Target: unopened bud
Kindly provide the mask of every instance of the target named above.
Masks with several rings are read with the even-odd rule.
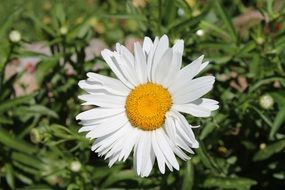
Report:
[[[38,129],[37,128],[33,128],[30,132],[30,138],[31,142],[35,143],[36,144],[40,143],[42,139],[42,137]]]
[[[15,30],[14,30],[10,32],[9,37],[10,41],[14,43],[17,43],[21,41],[21,33],[19,31]]]
[[[68,32],[68,28],[66,26],[62,26],[59,30],[61,35],[66,35]]]
[[[272,108],[273,104],[274,104],[274,100],[273,100],[272,96],[271,96],[267,94],[262,96],[261,95],[259,102],[261,107],[265,109],[269,109]]]
[[[201,37],[202,36],[204,35],[204,30],[200,29],[196,31],[196,35]]]
[[[81,163],[78,161],[72,161],[70,165],[70,167],[71,171],[75,172],[79,172],[81,168]]]

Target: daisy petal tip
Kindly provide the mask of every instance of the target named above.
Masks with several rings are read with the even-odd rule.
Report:
[[[87,72],[86,76],[89,78],[95,77],[93,76],[96,75],[95,73],[91,72]]]
[[[204,55],[202,54],[201,56],[196,59],[200,61],[199,62],[201,65],[204,58]]]
[[[193,128],[200,128],[202,126],[198,125],[194,126],[190,125],[192,129]]]
[[[74,118],[77,120],[81,120],[82,119],[80,114],[79,114]]]
[[[199,148],[199,142],[197,141],[192,144],[192,148],[196,148],[194,149]]]

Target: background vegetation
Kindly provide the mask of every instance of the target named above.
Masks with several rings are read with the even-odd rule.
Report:
[[[0,189],[46,190],[51,189],[161,189],[165,190],[176,189],[188,190],[193,189],[235,189],[239,190],[254,189],[285,189],[285,131],[284,127],[285,113],[285,26],[284,0],[235,0],[231,1],[221,0],[136,0],[131,1],[99,0],[25,0],[2,0],[0,10]],[[210,119],[199,119],[188,117],[189,122],[202,125],[200,129],[195,130],[201,146],[189,162],[180,162],[181,170],[161,175],[156,166],[149,178],[137,178],[132,170],[132,157],[125,163],[119,163],[109,169],[106,162],[90,151],[90,142],[84,138],[84,134],[77,134],[79,127],[75,119],[81,108],[77,96],[82,93],[77,86],[78,81],[85,78],[85,73],[89,71],[110,75],[110,71],[99,55],[100,49],[105,47],[112,48],[117,41],[127,45],[148,35],[152,37],[168,34],[172,43],[179,38],[185,39],[184,63],[187,64],[203,53],[211,63],[204,74],[211,73],[218,79],[210,96],[220,102],[220,109]],[[13,29],[21,32],[21,40],[8,36]]]

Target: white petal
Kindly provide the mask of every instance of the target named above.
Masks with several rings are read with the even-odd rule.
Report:
[[[121,112],[123,113],[116,114],[116,115],[103,118],[100,118],[92,120],[85,120],[81,121],[81,125],[83,125],[83,127],[79,129],[78,133],[79,132],[82,132],[89,131],[93,129],[97,126],[105,123],[109,123],[111,119],[112,120],[113,120],[119,117],[123,117],[122,116],[126,117],[125,112]]]
[[[99,152],[107,148],[112,148],[112,146],[111,146],[115,141],[119,139],[126,133],[130,131],[130,129],[128,125],[126,124],[118,130],[105,136],[97,138],[93,144],[91,148],[92,151]]]
[[[154,75],[152,79],[152,82],[156,83],[161,84],[161,82],[164,78],[168,74],[169,68],[172,62],[173,52],[174,51],[170,48],[168,49],[167,49],[161,58],[159,62],[154,71]]]
[[[136,74],[140,83],[142,84],[147,82],[147,76],[146,59],[145,54],[144,54],[140,44],[138,42],[134,44],[135,61],[135,68]]]
[[[118,139],[113,143],[111,147],[113,147],[110,150],[102,152],[99,152],[104,155],[105,155],[105,159],[116,156],[117,154],[118,156],[117,160],[119,160],[119,156],[125,143],[125,139],[127,138],[128,134],[124,133],[122,137]]]
[[[150,173],[153,167],[155,160],[155,155],[152,147],[151,147],[149,155],[147,161],[146,166],[143,172],[144,172],[144,176],[142,177],[146,177],[149,176]]]
[[[117,155],[115,156],[114,156],[111,158],[110,158],[108,166],[111,167],[112,167],[115,162],[117,161],[119,156]]]
[[[177,111],[190,114],[196,117],[209,117],[211,115],[211,111],[208,109],[204,108],[204,107],[189,103],[188,104],[184,104],[180,105],[176,104],[173,105],[173,109],[177,110]]]
[[[138,83],[137,77],[136,76],[134,72],[135,70],[134,65],[130,64],[127,59],[125,59],[122,55],[117,52],[113,52],[115,53],[113,54],[115,59],[119,66],[122,72],[125,77],[132,85],[136,86]]]
[[[192,103],[196,105],[201,106],[205,108],[211,110],[209,111],[214,111],[218,109],[219,107],[218,103],[219,103],[218,101],[206,98],[200,98],[202,99],[198,99],[190,103]]]
[[[121,108],[124,107],[126,99],[126,97],[112,95],[100,94],[85,94],[77,97],[82,100],[87,102],[88,103],[84,105],[94,105],[102,107],[106,107],[110,108],[121,107]]]
[[[202,99],[198,99],[190,103],[178,105],[176,104],[173,105],[173,109],[177,109],[176,110],[181,112],[190,114],[196,117],[209,117],[211,114],[211,112],[219,108],[218,102],[214,100],[203,98]]]
[[[165,164],[166,160],[165,157],[162,152],[158,144],[159,139],[156,136],[156,132],[154,131],[151,132],[152,136],[152,145],[157,161],[160,172],[163,174],[165,173]]]
[[[156,134],[159,140],[158,142],[159,146],[163,153],[166,158],[173,167],[177,170],[179,170],[179,165],[176,159],[172,149],[171,149],[169,144],[167,143],[166,136],[164,133],[164,131],[160,128],[154,131],[156,131]]]
[[[202,63],[198,72],[198,73],[202,71],[206,66],[207,68],[207,66],[209,63],[209,61]]]
[[[104,59],[109,66],[115,74],[127,87],[132,88],[133,88],[133,86],[127,79],[124,75],[124,73],[123,73],[121,68],[120,67],[119,63],[117,63],[116,59],[114,57],[114,53],[107,49],[106,49],[102,51],[101,54]]]
[[[109,77],[108,77],[94,73],[89,72],[87,75],[89,77],[87,80],[83,80],[79,82],[79,86],[83,89],[90,93],[94,93],[99,92],[103,89],[111,93],[118,95],[128,95],[130,91],[130,89],[125,86],[122,82],[116,79]]]
[[[144,166],[145,158],[145,152],[147,140],[146,139],[145,140],[146,136],[144,131],[141,131],[140,138],[140,139],[137,145],[136,150],[136,158],[135,156],[136,161],[137,169],[136,167],[137,175],[141,175],[141,172],[143,168],[145,165]]]
[[[175,140],[176,136],[176,127],[172,117],[166,115],[165,129],[168,136],[169,136],[173,143],[174,142],[177,140]]]
[[[163,86],[167,88],[172,85],[173,82],[175,82],[175,80],[177,77],[182,64],[182,56],[181,54],[177,52],[173,52],[172,62],[169,66],[167,75],[165,76],[164,77],[161,83]]]
[[[151,133],[147,131],[146,133],[145,131],[144,143],[143,156],[143,162],[141,168],[141,176],[144,177],[148,176],[150,173],[152,169],[154,162],[154,155],[152,150],[151,141]]]
[[[153,45],[152,41],[149,37],[145,37],[144,39],[143,46],[143,51],[148,55]]]
[[[167,49],[168,49],[169,45],[169,41],[167,36],[165,35],[163,35],[160,39],[158,43],[157,48],[156,48],[153,60],[153,62],[151,70],[151,80],[152,82],[155,76],[155,73],[157,66],[159,63],[159,62]]]
[[[128,120],[125,114],[126,113],[122,113],[112,118],[110,118],[109,122],[105,122],[97,125],[94,125],[94,128],[88,133],[87,133],[86,137],[92,139],[104,136],[114,132],[119,129],[123,126],[128,122]]]
[[[155,53],[159,40],[157,37],[156,37],[153,43],[153,45],[150,50],[150,51],[147,55],[147,69],[148,77],[148,81],[151,81],[152,70],[153,64],[153,60]]]
[[[172,86],[170,86],[169,90],[172,92],[174,92],[184,88],[195,76],[198,72],[200,68],[202,61],[204,57],[204,55],[201,56],[195,60],[190,64],[181,69],[175,81]]]
[[[190,148],[184,140],[184,139],[179,136],[175,139],[177,139],[176,144],[177,142],[177,145],[189,153],[194,154],[193,150]]]
[[[121,54],[127,61],[130,65],[134,66],[134,64],[135,60],[133,55],[126,47],[121,45]]]
[[[81,113],[76,116],[76,120],[90,120],[102,118],[113,116],[117,114],[121,113],[126,110],[124,109],[126,108],[113,108],[109,109],[105,108],[96,108],[89,110]]]
[[[213,88],[213,85],[215,81],[215,77],[211,76],[203,76],[205,77],[201,77],[191,80],[184,89],[180,89],[180,91],[174,92],[172,92],[173,96],[173,102],[176,104],[183,104],[194,101],[207,93]]]
[[[181,138],[185,139],[185,142],[190,145],[190,147],[194,148],[198,148],[199,146],[199,144],[197,140],[196,139],[191,127],[188,123],[184,116],[178,112],[173,110],[171,110],[170,114],[172,113],[175,118],[176,116],[176,122],[178,122],[179,123],[175,125],[180,127],[178,127],[176,128],[178,132],[177,134],[180,134]]]
[[[173,45],[173,50],[181,54],[182,56],[184,49],[184,41],[182,40],[176,40],[174,46]]]
[[[139,130],[138,128],[132,127],[133,128],[128,135],[130,135],[124,140],[126,141],[119,158],[121,160],[122,158],[124,162],[127,159],[135,145],[136,144],[137,144],[139,138],[138,137],[140,133],[139,134]],[[130,125],[129,123],[128,125]]]

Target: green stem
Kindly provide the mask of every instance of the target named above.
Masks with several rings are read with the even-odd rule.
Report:
[[[5,69],[10,60],[10,59],[12,55],[12,53],[14,49],[14,44],[13,44],[9,47],[11,47],[6,59],[2,69],[0,72],[0,92],[2,92],[4,83]]]

